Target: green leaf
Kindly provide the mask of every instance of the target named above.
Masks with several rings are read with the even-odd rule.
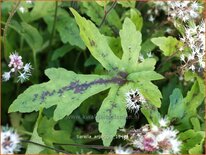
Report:
[[[141,81],[148,81],[159,80],[164,78],[162,75],[157,73],[158,72],[152,71],[142,71],[140,72],[136,72],[132,73],[127,76],[127,80],[136,81],[134,82]]]
[[[128,8],[129,7],[134,8],[136,3],[136,1],[130,0],[126,0],[124,1],[118,1],[116,2],[122,5],[122,6]]]
[[[142,62],[138,64],[134,71],[134,72],[149,71],[153,71],[155,68],[156,60],[153,58],[148,58],[146,59]]]
[[[195,117],[193,117],[190,119],[192,124],[195,131],[200,131],[201,129],[199,119]]]
[[[64,45],[61,47],[55,50],[52,56],[51,60],[53,60],[53,61],[64,56],[66,53],[70,52],[73,48],[71,45],[67,44],[65,45]]]
[[[103,134],[101,135],[103,142],[104,146],[109,146],[113,138],[116,134],[117,133],[117,129],[124,127],[124,126],[126,122],[127,113],[126,110],[126,105],[123,90],[125,88],[120,88],[117,86],[111,88],[108,95],[103,102],[100,109],[99,110],[96,117],[96,120],[99,124],[99,131]]]
[[[180,120],[183,116],[186,109],[185,110],[185,106],[183,102],[183,97],[180,89],[177,88],[173,90],[172,95],[170,95],[170,104],[168,110],[168,116],[170,119],[171,121],[174,118],[179,118]]]
[[[124,21],[123,28],[120,32],[121,43],[123,50],[123,54],[122,59],[123,65],[129,73],[133,71],[136,67],[138,63],[137,58],[139,57],[139,53],[141,48],[142,36],[140,32],[136,30],[136,27],[132,21],[128,18],[127,17]]]
[[[95,24],[100,25],[105,14],[104,8],[100,6],[95,2],[82,2],[80,6],[82,10],[82,12],[87,14]],[[102,27],[106,29],[108,29],[112,30],[112,28],[115,28],[120,29],[121,27],[121,21],[117,12],[113,9],[109,12],[109,13],[104,24],[100,29],[102,29]],[[101,3],[108,3],[105,1]],[[109,6],[108,7],[109,9]]]
[[[54,120],[58,120],[61,119],[67,115],[70,115],[84,100],[93,95],[105,90],[109,88],[113,85],[115,85],[119,82],[119,78],[107,76],[93,75],[87,75],[75,74],[74,72],[70,71],[60,68],[56,69],[53,68],[45,70],[45,74],[49,77],[50,81],[45,83],[34,85],[28,88],[25,92],[18,96],[18,97],[9,108],[9,112],[13,112],[17,111],[22,112],[27,112],[38,111],[41,107],[48,108],[54,105],[58,105],[57,106],[54,112]]]
[[[141,109],[141,111],[146,118],[148,122],[150,125],[154,124],[158,124],[161,117],[160,112],[159,114],[158,109],[153,107],[154,108],[148,108],[145,106],[144,105]]]
[[[196,131],[189,129],[191,130],[188,130],[179,134],[179,139],[185,143],[182,144],[182,148],[181,150],[183,151],[180,151],[184,154],[195,152],[196,153],[204,153],[202,152],[204,137],[205,137],[205,133],[203,132],[194,132]]]
[[[42,116],[41,115],[41,111],[40,109],[39,115],[34,127],[32,135],[30,139],[30,141],[37,143],[41,145],[45,145],[43,141],[42,142],[42,138],[38,135],[37,128],[39,123],[39,119],[40,120]],[[44,148],[44,147],[39,146],[31,143],[29,143],[26,150],[26,154],[38,154],[45,149]]]
[[[56,143],[63,144],[73,144],[75,143],[74,140],[71,139],[71,136],[68,130],[60,129],[58,130],[54,128],[57,123],[51,118],[49,119],[45,117],[43,117],[40,121],[39,125],[37,130],[39,134],[42,138],[43,141],[47,146],[54,147],[55,142]],[[65,149],[65,150],[72,151],[76,151],[78,150],[74,147],[68,146],[70,145],[66,145],[61,147]],[[52,151],[51,153],[57,153]],[[68,123],[67,125],[69,125]]]
[[[105,6],[110,2],[107,0],[103,1],[99,0],[98,0],[95,2],[101,6]]]
[[[72,45],[76,46],[82,49],[85,49],[85,47],[84,43],[81,38],[79,34],[79,30],[77,25],[74,19],[68,14],[66,10],[59,8],[58,7],[57,17],[56,26],[56,30],[59,32],[61,40],[64,44],[67,43],[71,44]],[[45,16],[44,19],[49,27],[50,31],[52,28],[52,26],[54,21],[54,17],[52,16]]]
[[[143,24],[143,19],[141,15],[141,14],[137,9],[131,8],[130,11],[130,18],[135,25],[137,30],[140,31],[141,31]]]
[[[204,103],[203,100],[204,102],[204,94],[200,93],[198,82],[196,81],[193,85],[190,91],[188,91],[187,96],[183,99],[183,103],[186,108],[184,116],[181,120],[181,121],[180,125],[177,126],[178,130],[183,130],[188,129],[192,127],[192,125],[190,121],[191,118],[193,117],[197,117],[198,113],[197,115],[197,109],[200,105]]]
[[[53,13],[55,9],[55,1],[51,2],[53,1],[48,2],[44,1],[46,2],[42,1],[42,2],[35,1],[34,6],[30,14],[30,20],[28,21],[33,21],[46,16],[49,15],[51,15],[52,11]]]
[[[107,41],[110,47],[116,56],[119,56],[117,57],[121,59],[123,53],[121,45],[121,41],[119,37],[115,38],[116,37],[106,37],[107,39]]]
[[[162,98],[161,92],[159,91],[158,87],[153,84],[152,82],[146,81],[143,81],[135,83],[136,86],[142,95],[150,102],[155,106],[159,108],[161,106],[161,102],[160,98]]]
[[[205,86],[204,81],[200,76],[199,77],[197,73],[189,71],[188,71],[184,73],[184,78],[186,81],[190,81],[196,79],[198,83],[200,92],[205,95]]]
[[[150,52],[151,52],[155,49],[156,45],[152,43],[151,39],[155,37],[158,37],[164,35],[164,32],[166,31],[160,30],[156,31],[155,32],[151,34],[151,37],[145,40],[142,44],[141,49],[141,53],[144,54]]]
[[[11,24],[16,31],[24,38],[33,51],[38,51],[41,47],[43,43],[43,39],[39,32],[36,28],[31,25],[26,23],[27,22],[22,22],[21,25],[17,22],[15,21],[14,20]]]
[[[162,50],[164,55],[166,56],[170,56],[174,54],[177,51],[178,47],[178,46],[182,43],[175,38],[170,36],[168,37],[164,37],[152,38],[151,41],[161,49],[159,50]]]
[[[75,17],[76,21],[79,26],[80,30],[80,34],[85,44],[88,48],[93,56],[102,64],[102,66],[108,70],[118,70],[120,62],[120,59],[116,56],[114,54],[109,46],[105,37],[101,34],[100,33],[98,29],[91,21],[87,20],[79,15],[73,8],[70,9]]]

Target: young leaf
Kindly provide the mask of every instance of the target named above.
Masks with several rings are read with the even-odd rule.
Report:
[[[131,8],[130,11],[130,18],[135,25],[137,30],[140,31],[141,31],[143,24],[143,19],[141,15],[141,14],[137,9]]]
[[[140,32],[136,30],[136,27],[132,21],[128,18],[127,17],[124,21],[123,28],[120,32],[121,43],[123,50],[123,54],[122,59],[123,65],[129,73],[133,71],[136,67],[138,62],[139,53],[141,48],[142,36]]]
[[[177,118],[181,119],[183,116],[186,109],[185,110],[185,106],[183,102],[183,97],[180,89],[176,88],[175,90],[174,88],[172,95],[170,95],[170,104],[168,110],[168,116],[170,119],[171,120],[173,118]]]
[[[116,135],[117,129],[124,127],[126,120],[127,113],[126,110],[126,106],[124,98],[124,95],[121,90],[122,89],[117,86],[111,88],[108,95],[103,102],[101,107],[97,114],[96,119],[96,120],[99,124],[99,130],[102,134],[102,137],[103,143],[105,146],[109,146],[114,136]]]
[[[50,81],[42,84],[34,85],[29,88],[22,94],[18,96],[18,97],[9,108],[9,112],[13,112],[17,111],[22,112],[27,112],[38,111],[41,107],[48,108],[54,105],[58,105],[57,106],[54,112],[54,120],[58,120],[63,118],[65,116],[71,114],[73,110],[74,110],[86,99],[91,96],[107,89],[114,85],[122,83],[122,78],[115,77],[111,78],[110,76],[91,75],[87,75],[75,74],[74,72],[70,71],[60,68],[56,69],[52,68],[45,70],[45,74],[49,77]]]
[[[79,26],[80,30],[80,34],[85,44],[88,48],[93,56],[100,62],[105,69],[109,70],[113,70],[115,71],[119,69],[120,59],[116,56],[114,54],[109,46],[105,37],[105,36],[102,35],[97,28],[91,21],[87,20],[79,15],[75,10],[71,8],[71,11],[75,17],[76,21]]]
[[[164,55],[166,56],[170,56],[174,54],[177,50],[179,45],[180,47],[180,44],[183,44],[175,38],[170,36],[168,37],[164,37],[152,38],[151,40],[155,45],[159,46],[160,50],[162,50]]]

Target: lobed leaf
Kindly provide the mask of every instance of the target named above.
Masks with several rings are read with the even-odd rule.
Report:
[[[119,70],[120,59],[113,53],[107,42],[106,37],[101,34],[100,33],[98,29],[91,21],[87,20],[79,15],[75,10],[71,8],[71,11],[75,17],[76,21],[79,26],[80,30],[80,34],[85,44],[88,48],[93,56],[100,62],[105,69],[110,70],[116,71]]]
[[[126,69],[125,70],[129,72],[129,73],[133,71],[136,67],[138,63],[139,51],[140,53],[141,48],[142,36],[140,32],[136,30],[136,27],[132,21],[128,18],[127,17],[124,21],[123,28],[120,32],[121,43],[123,50],[123,54],[122,59],[123,65]]]
[[[105,146],[109,146],[114,136],[116,135],[117,129],[124,127],[124,126],[126,122],[127,113],[126,110],[126,105],[123,90],[124,89],[117,86],[111,88],[108,95],[103,102],[97,114],[96,119],[96,120],[99,124],[99,131],[103,134],[101,135],[103,142],[103,143]]]
[[[158,46],[165,56],[169,56],[173,55],[177,50],[179,45],[180,47],[180,44],[183,44],[175,38],[170,36],[168,37],[164,37],[152,38],[151,40],[154,44]]]
[[[9,112],[17,112],[15,111],[24,112],[28,112],[37,111],[41,108],[48,108],[54,105],[57,106],[54,112],[54,120],[58,120],[61,119],[67,115],[71,114],[73,110],[74,110],[86,99],[91,96],[107,89],[116,84],[120,82],[121,84],[121,79],[117,77],[112,78],[109,76],[91,75],[87,75],[75,74],[74,72],[70,71],[60,68],[56,69],[52,68],[45,71],[46,75],[49,77],[50,81],[42,84],[34,85],[28,88],[25,92],[18,96],[18,97],[9,108]]]

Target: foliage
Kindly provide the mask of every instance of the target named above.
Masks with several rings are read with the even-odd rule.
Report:
[[[124,139],[116,139],[122,132],[132,128],[139,129],[146,124],[157,125],[163,117],[167,118],[172,126],[179,131],[178,139],[182,142],[181,153],[186,154],[203,154],[204,137],[204,108],[205,88],[202,71],[196,72],[190,69],[183,71],[181,52],[190,53],[189,47],[178,37],[184,34],[183,30],[169,21],[165,24],[166,16],[164,12],[158,15],[153,23],[147,19],[148,15],[147,11],[153,7],[151,2],[137,2],[133,1],[117,2],[104,1],[90,2],[30,2],[24,2],[2,2],[2,19],[1,23],[5,32],[2,37],[3,50],[2,59],[2,70],[7,72],[10,53],[16,50],[27,62],[31,62],[33,68],[31,80],[20,85],[15,78],[2,84],[2,109],[3,125],[10,124],[24,137],[25,141],[35,142],[23,145],[21,153],[33,154],[78,153],[109,153],[110,147],[124,144],[128,141]],[[135,89],[146,99],[144,104],[138,97],[133,100],[134,104],[139,104],[141,110],[133,111],[127,107],[128,101],[125,96]],[[81,152],[84,145],[91,145],[85,149]],[[102,150],[96,149],[96,145],[101,146]],[[81,139],[81,135],[90,136]],[[173,32],[166,31],[169,27]],[[9,117],[5,114],[9,111]]]

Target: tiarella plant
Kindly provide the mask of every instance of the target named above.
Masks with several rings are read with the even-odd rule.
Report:
[[[204,71],[205,65],[205,22],[202,17],[203,7],[203,1],[150,1],[146,2],[136,1],[96,1],[92,2],[56,1],[47,2],[41,1],[25,0],[27,1],[2,2],[3,48],[2,57],[2,125],[11,127],[2,127],[1,138],[1,153],[50,154],[60,153],[71,154],[97,154],[101,153],[130,154],[205,154],[204,146],[205,140],[205,113],[204,109],[205,93]]]
[[[157,86],[156,86],[150,81],[162,79],[164,77],[154,71],[156,60],[153,58],[144,59],[143,62],[138,62],[138,58],[140,53],[142,38],[142,36],[140,32],[136,30],[135,24],[128,18],[125,19],[122,30],[120,32],[121,43],[123,50],[122,58],[117,57],[113,52],[108,44],[105,36],[101,34],[96,26],[90,21],[82,17],[73,9],[71,9],[72,12],[80,29],[80,34],[85,44],[88,48],[93,56],[98,60],[107,71],[108,75],[87,75],[77,74],[71,71],[68,71],[62,68],[51,68],[46,70],[45,74],[49,77],[50,81],[45,83],[32,86],[19,96],[9,108],[9,112],[28,112],[37,111],[43,108],[48,108],[55,105],[56,106],[53,117],[55,121],[62,119],[66,116],[71,114],[75,109],[79,107],[82,102],[91,96],[105,90],[109,89],[108,95],[104,100],[98,112],[97,113],[96,120],[99,124],[99,130],[102,135],[102,139],[105,146],[109,146],[118,129],[124,127],[126,121],[127,113],[126,109],[132,109],[137,106],[142,102],[153,105],[160,108],[161,103],[160,99],[162,96]],[[134,100],[128,101],[125,96],[132,90],[138,89],[138,94],[134,94]]]

